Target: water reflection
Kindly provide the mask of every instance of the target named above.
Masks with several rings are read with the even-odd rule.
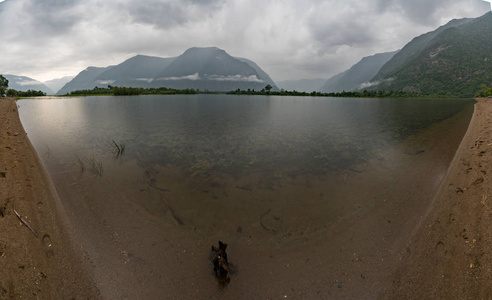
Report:
[[[128,146],[128,154],[134,157],[138,155],[158,164],[165,165],[173,164],[192,168],[203,162],[215,163],[218,170],[229,172],[286,169],[296,172],[324,173],[328,171],[346,169],[353,165],[365,162],[374,155],[374,151],[398,142],[435,122],[445,119],[461,110],[467,102],[454,100],[331,99],[321,98],[229,97],[222,95],[200,96],[152,97],[97,97],[50,100],[33,103],[20,101],[24,115],[30,113],[29,122],[38,124],[31,130],[35,140],[39,136],[38,132],[45,132],[42,137],[51,144],[59,144],[63,152],[71,153],[90,150],[97,154],[104,153],[113,140]]]

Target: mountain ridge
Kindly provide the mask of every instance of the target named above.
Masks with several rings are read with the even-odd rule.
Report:
[[[43,83],[29,77],[9,74],[2,74],[9,82],[8,88],[13,89],[19,91],[26,91],[30,90],[41,91],[49,95],[55,94],[53,90]]]
[[[492,11],[478,18],[470,19],[454,20],[434,31],[416,38],[409,43],[383,67],[377,75],[371,80],[374,85],[371,89],[384,90],[397,90],[414,92],[441,97],[474,97],[482,84],[492,86]]]
[[[178,57],[164,58],[154,56],[136,55],[117,65],[103,68],[90,67],[79,73],[72,81],[67,83],[57,94],[62,95],[75,90],[91,89],[97,86],[104,86],[108,85],[145,88],[160,87],[183,89],[189,88],[202,90],[219,91],[229,91],[239,89],[254,89],[259,90],[270,84],[274,91],[277,87],[273,80],[255,63],[249,59],[232,57],[225,51],[216,47],[210,47],[204,48],[194,47],[188,49]]]
[[[332,77],[328,80],[325,83],[321,88],[321,92],[325,92],[329,93],[333,92],[352,91],[362,88],[364,84],[370,81],[391,58],[400,51],[394,51],[392,52],[379,53],[371,56],[367,56],[363,58],[357,63],[347,70]]]

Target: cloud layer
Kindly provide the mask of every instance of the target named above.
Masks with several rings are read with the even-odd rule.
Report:
[[[490,3],[479,0],[323,0],[283,0],[88,0],[7,0],[0,4],[0,72],[28,76],[42,81],[69,75],[74,75],[89,66],[105,66],[117,64],[130,57],[139,54],[174,57],[191,47],[218,46],[234,56],[249,58],[257,63],[275,80],[310,78],[327,78],[348,68],[365,56],[399,49],[416,36],[432,30],[454,18],[477,17],[490,10]]]

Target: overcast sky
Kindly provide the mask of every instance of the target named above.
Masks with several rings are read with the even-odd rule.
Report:
[[[235,56],[248,58],[259,64],[275,81],[308,78],[328,78],[350,67],[365,56],[400,49],[414,37],[435,29],[454,18],[479,17],[491,9],[490,3],[479,0],[249,0],[7,0],[0,3],[0,74],[24,75],[42,81],[69,75],[74,76],[89,66],[105,66],[117,64],[137,54],[170,57],[178,56],[188,48],[216,46]]]

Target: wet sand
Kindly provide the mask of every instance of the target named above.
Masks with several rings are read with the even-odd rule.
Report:
[[[44,293],[39,298],[64,299],[76,295],[81,298],[91,297],[116,298],[218,298],[277,299],[284,298],[329,299],[360,298],[448,298],[459,295],[463,298],[487,297],[485,282],[490,279],[490,265],[486,260],[488,235],[485,221],[492,213],[488,206],[487,176],[486,151],[491,141],[486,136],[492,121],[492,107],[487,107],[486,100],[479,100],[471,123],[459,150],[455,153],[466,124],[455,124],[438,139],[431,138],[434,128],[423,134],[408,139],[389,152],[383,152],[372,164],[381,167],[367,170],[362,166],[331,178],[310,175],[285,178],[275,182],[283,190],[274,197],[298,198],[301,202],[311,199],[299,216],[316,216],[316,206],[338,196],[330,193],[330,186],[342,186],[341,192],[354,193],[351,201],[342,204],[338,221],[322,227],[309,228],[310,221],[284,219],[283,214],[292,215],[287,205],[275,207],[270,188],[240,189],[246,200],[253,197],[265,199],[264,207],[256,207],[258,218],[248,224],[221,224],[231,227],[227,234],[216,235],[206,230],[195,230],[185,215],[185,226],[178,224],[167,211],[168,221],[152,217],[148,212],[167,209],[146,203],[121,202],[122,197],[116,193],[104,203],[85,203],[74,198],[66,202],[64,209],[53,194],[35,152],[24,134],[10,135],[11,131],[22,133],[22,129],[13,129],[11,124],[3,121],[0,156],[5,176],[0,179],[5,218],[0,215],[1,226],[9,229],[0,233],[4,255],[0,258],[10,269],[0,269],[0,296],[30,298],[35,293]],[[229,244],[229,259],[236,267],[228,285],[222,285],[215,280],[209,259],[210,247],[220,238]],[[262,186],[252,181],[236,182],[230,178],[220,178],[221,182],[209,182],[194,193],[209,193],[213,203],[213,195],[239,192],[237,187]],[[2,117],[20,126],[15,105],[12,101],[1,100]],[[374,172],[383,179],[393,173],[385,169],[388,164],[405,170],[401,176],[385,179],[385,186],[374,184]],[[38,240],[16,217],[12,209],[19,211],[39,234]],[[398,165],[396,152],[415,156],[415,163]],[[86,230],[73,239],[68,219]],[[308,185],[314,195],[296,195],[297,187]],[[146,235],[139,236],[142,228],[155,228],[165,229],[157,232],[149,230]],[[138,193],[149,193],[149,197],[160,197],[153,188]],[[368,182],[354,191],[351,182]],[[173,206],[178,213],[190,211],[187,207]],[[308,225],[303,228],[288,226],[305,221]],[[80,242],[83,249],[70,246],[70,241]],[[426,149],[420,147],[422,140],[431,140]],[[49,243],[42,243],[44,235],[49,235]],[[85,214],[78,208],[89,205]],[[448,126],[449,120],[434,126]],[[172,194],[166,197],[169,203],[174,198]],[[173,182],[166,182],[166,188],[172,187]]]
[[[408,242],[407,250],[399,254],[399,265],[391,283],[385,287],[385,299],[490,299],[492,295],[492,255],[492,202],[491,185],[489,177],[492,171],[492,104],[490,99],[478,99],[474,115],[467,132],[442,184],[437,195],[429,206],[427,213],[423,218],[421,224]]]
[[[20,123],[16,104],[13,99],[0,98],[0,236],[0,299],[99,299],[98,291],[92,280],[92,276],[82,263],[82,253],[71,246],[67,223],[58,200],[53,192],[49,178],[45,173],[38,157]],[[37,236],[26,226],[21,223],[14,211],[15,209],[28,225],[36,232]]]

